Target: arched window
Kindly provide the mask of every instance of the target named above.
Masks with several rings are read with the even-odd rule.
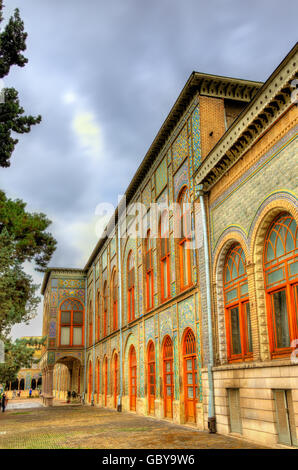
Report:
[[[131,345],[129,352],[129,388],[130,406],[130,410],[136,411],[136,408],[137,385],[137,368],[136,353],[135,349],[133,345]]]
[[[191,254],[190,250],[191,228],[191,216],[189,206],[189,201],[188,190],[186,186],[185,186],[180,193],[178,201],[180,208],[179,233],[180,231],[179,250],[180,273],[181,287],[181,291],[191,285]]]
[[[100,386],[100,361],[98,357],[97,362],[97,403],[99,403]]]
[[[101,339],[100,338],[100,293],[98,289],[96,297],[96,312],[97,326],[97,330],[96,332],[97,336],[97,340]]]
[[[189,328],[184,335],[183,348],[184,389],[184,393],[185,415],[186,421],[191,422],[196,422],[196,403],[198,390],[197,383],[197,361],[196,350],[195,337],[193,331]]]
[[[148,348],[148,361],[147,365],[148,375],[148,402],[149,414],[154,414],[155,404],[155,381],[156,383],[155,374],[155,350],[153,341],[150,341]]]
[[[152,246],[152,240],[150,230],[148,230],[146,239],[145,244],[145,253],[146,275],[146,306],[147,310],[149,310],[153,308],[153,290],[154,292],[153,285],[154,281],[153,274],[153,269]]]
[[[173,409],[174,387],[173,362],[173,346],[171,338],[167,335],[164,341],[163,348],[163,382],[164,388],[163,386],[164,402],[164,411],[165,417],[172,418],[173,416]]]
[[[134,258],[133,253],[134,252],[130,251],[128,256],[127,265],[127,285],[128,293],[127,297],[128,307],[128,320],[129,322],[135,319],[135,277]]]
[[[113,365],[113,392],[114,404],[114,408],[117,408],[117,404],[118,386],[118,357],[117,353],[114,354]]]
[[[90,360],[89,363],[89,371],[88,390],[88,399],[89,403],[91,403],[92,395],[92,364]]]
[[[84,313],[84,308],[82,304],[77,300],[65,300],[62,304],[60,308],[60,325],[59,344],[62,346],[82,346],[83,344]]]
[[[170,257],[169,234],[169,226],[168,211],[166,210],[161,213],[159,228],[160,246],[160,252],[161,274],[161,298],[162,302],[170,298]]]
[[[103,386],[104,402],[104,406],[107,406],[107,397],[108,379],[108,364],[107,357],[105,357],[103,363]]]
[[[107,291],[107,281],[104,282],[103,293],[103,336],[105,337],[107,334],[107,320],[108,310]]]
[[[252,358],[252,342],[249,299],[248,292],[248,285],[246,269],[246,262],[244,253],[241,245],[237,243],[232,246],[226,257],[224,268],[224,289],[225,311],[227,342],[227,356],[229,361],[240,361]]]
[[[117,282],[116,269],[113,270],[112,279],[112,290],[111,288],[112,296],[112,303],[113,321],[113,331],[117,330],[118,326],[118,289]]]
[[[93,342],[93,314],[92,303],[90,300],[89,307],[89,316],[88,314],[89,320],[89,346],[91,346]]]
[[[289,355],[292,350],[290,346],[292,341],[298,337],[298,309],[297,302],[298,298],[297,241],[297,225],[293,217],[287,213],[283,213],[275,219],[268,231],[265,243],[264,256],[264,263],[266,295],[268,317],[269,337],[272,357],[277,357]]]

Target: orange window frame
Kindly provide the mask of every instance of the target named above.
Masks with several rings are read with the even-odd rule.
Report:
[[[146,272],[146,307],[147,311],[151,310],[153,308],[154,304],[154,277],[153,273],[152,252],[152,240],[150,237],[150,231],[149,229],[147,233],[146,244],[145,260]],[[150,295],[150,286],[151,288],[151,298]]]
[[[162,217],[165,216],[163,212],[160,222],[159,227],[160,249],[160,258],[161,280],[161,301],[163,302],[167,300],[171,297],[170,282],[170,259],[169,236],[169,228],[167,224],[168,230],[162,232]],[[164,274],[165,269],[166,271],[167,286],[164,285]],[[168,295],[165,297],[165,289]],[[161,246],[164,245],[164,249],[163,246]]]
[[[128,322],[134,321],[135,317],[135,284],[134,261],[133,254],[131,250],[130,252],[127,261],[127,269],[128,277],[127,275],[128,280],[127,289],[128,312]],[[130,264],[133,265],[129,269]],[[130,282],[132,278],[133,282]]]
[[[248,330],[249,330],[246,320],[246,314],[245,309],[246,304],[249,304],[249,294],[245,295],[241,295],[241,286],[248,283],[247,273],[244,265],[245,272],[243,274],[239,274],[240,261],[246,261],[242,246],[238,243],[232,246],[227,254],[224,266],[224,291],[225,313],[227,348],[227,357],[229,362],[241,362],[253,359],[253,352],[249,350]],[[232,309],[238,308],[241,353],[237,354],[233,354],[232,347],[232,327],[230,318]],[[227,266],[231,258],[233,264],[238,256],[238,263],[237,272],[238,276],[227,282],[225,278]],[[227,293],[235,289],[238,295],[230,301],[227,301]],[[241,257],[242,253],[244,258]]]
[[[274,220],[267,231],[263,256],[263,264],[265,287],[269,342],[271,355],[272,359],[277,358],[287,357],[292,353],[293,349],[290,345],[289,347],[278,348],[275,343],[275,338],[277,335],[273,303],[273,295],[278,292],[285,291],[286,298],[288,329],[290,344],[294,340],[298,338],[298,316],[297,291],[295,295],[298,284],[298,276],[290,276],[290,265],[297,260],[297,248],[296,244],[297,234],[297,226],[294,234],[290,231],[289,227],[294,219],[289,213],[282,213]],[[278,225],[286,232],[284,240],[281,238],[285,253],[280,256],[276,256],[268,262],[266,258],[266,250],[269,243],[270,243],[276,255],[278,236],[276,236],[274,248],[271,244],[270,237],[273,231],[279,232]],[[268,274],[281,269],[283,272],[283,279],[278,282],[272,283],[268,283]],[[294,249],[287,253],[286,248],[285,241],[290,232],[294,241]],[[285,222],[288,218],[291,222],[286,225]]]
[[[154,402],[156,394],[156,380],[155,359],[155,349],[153,341],[150,341],[149,346],[148,344],[147,366],[147,375],[148,391],[149,413],[154,411]],[[152,395],[151,391],[153,387],[154,392]],[[151,384],[151,377],[153,377],[153,381]],[[151,371],[151,366],[153,367],[153,371]]]
[[[180,192],[179,196],[178,201],[180,207],[179,226],[179,231],[180,239],[178,244],[179,246],[179,257],[180,279],[180,287],[181,291],[185,290],[192,285],[191,266],[191,249],[186,247],[191,242],[190,233],[190,227],[188,221],[191,223],[191,214],[189,209],[185,210],[184,204],[189,204],[188,191],[187,187],[185,185]],[[184,281],[185,277],[187,280],[186,284]],[[184,251],[186,256],[184,260]]]
[[[173,417],[173,411],[174,389],[174,384],[173,361],[174,360],[173,353],[173,344],[171,338],[168,336],[165,337],[163,348],[163,383],[164,405],[164,413],[166,418],[168,416],[167,409],[167,404],[170,400],[170,417]],[[167,388],[171,386],[171,395],[167,395]],[[170,365],[169,370],[167,370],[167,366],[168,362]],[[168,375],[170,378],[169,383],[167,383],[167,379]]]
[[[116,278],[116,270],[114,269],[112,277],[112,302],[113,322],[113,331],[117,330],[118,328],[118,302],[117,298],[118,298]]]
[[[100,293],[98,290],[97,295],[96,309],[97,327],[97,332],[96,330],[97,337],[98,342],[100,338]]]
[[[104,402],[104,406],[107,406],[107,396],[108,378],[108,370],[107,357],[105,357],[103,364],[103,384]]]
[[[103,336],[105,337],[107,334],[107,313],[108,315],[107,308],[108,303],[107,300],[107,281],[104,282],[103,295]]]
[[[136,411],[137,386],[137,371],[136,352],[134,347],[133,344],[130,348],[129,355],[129,390],[130,410]],[[134,382],[133,384],[133,380],[134,378]],[[134,389],[134,394],[133,392]]]
[[[99,403],[100,386],[100,362],[98,358],[97,363],[97,403]]]
[[[196,422],[196,414],[197,392],[198,388],[197,381],[197,356],[196,351],[195,336],[192,330],[188,328],[184,335],[183,346],[183,365],[184,363],[183,372],[184,394],[185,416],[188,421],[190,412],[189,411],[190,406],[194,407],[192,411],[193,412],[194,422]],[[192,387],[193,393],[193,399],[188,397],[188,389]],[[187,369],[187,361],[191,359],[192,367],[191,371]],[[189,384],[188,379],[188,375],[192,374],[192,384]]]
[[[84,308],[81,302],[77,299],[66,299],[61,305],[59,311],[59,346],[61,347],[65,347],[69,346],[74,347],[80,347],[84,345]],[[62,313],[64,311],[68,311],[69,313],[69,310],[63,310],[63,308],[62,308],[65,302],[71,302],[72,306],[77,302],[82,306],[82,310],[77,310],[72,307],[71,311],[71,316],[70,323],[62,323],[61,319]],[[64,327],[69,327],[70,329],[70,343],[67,345],[61,345],[61,329],[64,325]],[[73,345],[73,328],[75,328],[76,327],[81,327],[82,329],[82,343],[79,345]],[[82,324],[76,323],[74,323],[73,318],[74,311],[75,312],[82,312]]]
[[[90,347],[93,343],[93,315],[92,308],[92,304],[90,301],[89,308],[89,316],[88,314],[89,320],[89,333],[88,344]]]
[[[118,385],[118,357],[117,353],[115,353],[114,358],[114,385],[113,389],[114,399],[114,408],[118,407],[117,406]]]

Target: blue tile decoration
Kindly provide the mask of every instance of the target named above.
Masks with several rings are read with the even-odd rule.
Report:
[[[189,188],[189,181],[188,164],[188,160],[184,162],[184,163],[177,172],[174,177],[174,201],[176,202],[178,199],[179,193],[182,187],[185,185]]]

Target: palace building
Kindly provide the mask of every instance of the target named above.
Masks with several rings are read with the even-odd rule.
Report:
[[[40,359],[44,405],[52,405],[54,397],[64,399],[68,390],[79,392],[86,404],[151,416],[224,434],[231,433],[262,444],[296,446],[298,442],[298,383],[297,170],[297,74],[298,48],[296,44],[265,83],[193,72],[178,97],[136,172],[105,231],[82,269],[48,268],[41,288],[44,299],[43,334],[48,337]]]

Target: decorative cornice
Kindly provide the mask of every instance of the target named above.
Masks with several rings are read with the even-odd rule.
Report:
[[[54,272],[57,274],[71,275],[75,273],[85,277],[86,275],[86,271],[82,269],[74,268],[58,268],[54,267],[52,268],[48,268],[45,272],[42,285],[41,288],[41,294],[43,295],[47,286],[48,281]]]
[[[211,151],[198,169],[195,178],[195,185],[203,184],[205,192],[210,190],[214,185],[225,173],[229,168],[235,164],[270,127],[280,116],[292,106],[296,105],[291,101],[293,90],[291,83],[297,76],[298,47],[297,43],[280,65],[267,80],[251,102],[238,117],[232,125]]]

